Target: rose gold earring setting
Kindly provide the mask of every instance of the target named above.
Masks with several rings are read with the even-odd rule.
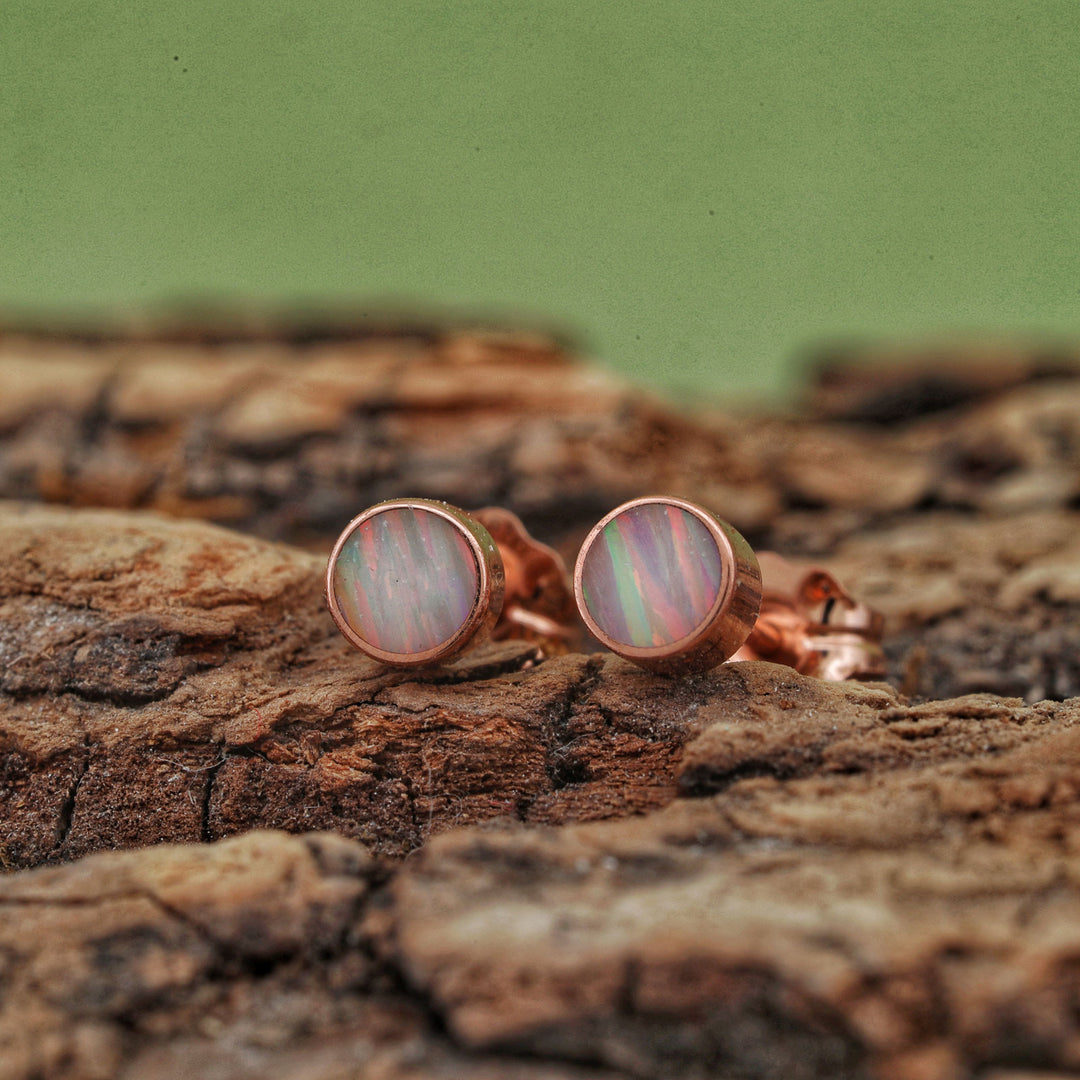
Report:
[[[729,524],[694,503],[674,497],[654,496],[632,500],[610,512],[590,532],[579,552],[573,584],[580,614],[594,637],[613,652],[648,669],[667,674],[684,674],[709,670],[733,655],[751,633],[761,605],[761,579],[757,560],[747,541]]]
[[[472,512],[472,518],[484,527],[496,543],[505,569],[505,586],[502,612],[492,631],[494,640],[519,639],[543,644],[548,655],[569,651],[581,642],[569,573],[561,556],[552,548],[534,539],[516,515],[500,507],[488,507]]]
[[[849,679],[881,679],[885,674],[885,656],[881,644],[884,625],[883,617],[867,605],[857,601],[831,573],[819,568],[801,567],[772,552],[763,552],[758,556],[763,578],[763,598],[761,612],[749,638],[732,659],[766,659],[791,666],[801,673],[832,681]]]
[[[495,506],[468,513],[442,501],[400,498],[373,505],[351,521],[336,542],[327,564],[326,597],[335,624],[352,645],[386,666],[408,668],[445,663],[484,639],[523,639],[536,644],[544,656],[567,652],[579,643],[574,605],[594,637],[611,651],[650,670],[672,675],[703,672],[727,660],[766,659],[824,679],[880,678],[885,671],[881,615],[855,600],[827,570],[797,566],[769,551],[757,557],[738,531],[703,507],[678,497],[653,496],[630,501],[610,512],[591,530],[578,555],[572,586],[559,553],[532,538],[516,515]]]
[[[881,640],[882,616],[855,600],[829,572],[816,568],[800,568],[771,552],[762,553],[759,560],[737,530],[702,507],[677,497],[652,496],[629,501],[606,515],[587,536],[576,563],[574,585],[579,612],[594,637],[613,652],[648,669],[671,675],[706,671],[727,660],[769,660],[827,680],[882,677],[885,669]]]
[[[491,507],[471,515],[445,502],[425,499],[394,499],[370,507],[347,524],[329,556],[326,579],[327,604],[338,629],[351,644],[382,664],[395,667],[424,667],[446,662],[489,636],[499,639],[515,637],[537,642],[551,652],[565,651],[575,634],[567,615],[573,607],[566,569],[557,553],[531,538],[520,521],[510,512]]]

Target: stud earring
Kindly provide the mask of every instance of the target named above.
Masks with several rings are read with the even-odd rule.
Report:
[[[531,538],[515,514],[493,507],[469,514],[444,502],[424,499],[396,499],[374,505],[353,519],[340,535],[329,557],[326,580],[327,603],[338,629],[352,645],[389,667],[419,667],[443,663],[490,636],[496,639],[521,638],[541,644],[547,653],[565,651],[574,643],[573,602],[565,566],[556,552]]]
[[[701,507],[683,499],[657,496],[635,499],[611,511],[589,533],[578,555],[573,583],[579,612],[592,634],[611,651],[646,668],[666,674],[682,674],[709,670],[732,656],[750,635],[761,605],[761,577],[757,560],[747,541],[733,527]]]
[[[649,669],[668,674],[700,673],[728,660],[766,659],[833,682],[853,678],[881,678],[885,671],[881,615],[855,600],[830,572],[816,568],[801,568],[768,551],[758,558],[735,528],[696,504],[672,497],[649,497],[631,501],[613,510],[594,527],[582,546],[575,569],[575,594],[580,614],[593,635],[610,650]]]

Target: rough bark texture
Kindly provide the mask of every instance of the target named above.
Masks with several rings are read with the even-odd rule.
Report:
[[[143,507],[216,521],[262,537],[316,545],[329,543],[348,519],[372,502],[405,494],[443,498],[469,508],[495,502],[517,512],[546,541],[572,543],[614,504],[654,490],[693,498],[715,509],[758,543],[819,554],[829,552],[839,537],[930,509],[1007,514],[1074,505],[1080,493],[1080,370],[1068,356],[1029,354],[921,354],[900,368],[886,358],[870,368],[834,358],[824,369],[802,416],[684,415],[608,373],[581,363],[561,344],[545,337],[428,329],[393,335],[372,330],[365,336],[301,334],[236,338],[218,331],[116,341],[0,333],[0,497],[126,508]]]
[[[988,695],[904,707],[888,689],[826,685],[762,663],[722,669],[716,695],[675,774],[682,795],[648,816],[552,829],[505,823],[449,831],[401,866],[374,862],[363,846],[340,838],[253,833],[217,844],[104,855],[0,879],[0,943],[5,989],[0,1045],[10,1075],[200,1076],[291,1076],[388,1075],[926,1077],[980,1075],[997,1066],[1073,1070],[1080,1065],[1075,1016],[1078,987],[1080,716],[1076,703],[1022,704]]]
[[[189,335],[188,341],[0,338],[0,494],[29,501],[0,503],[0,867],[0,941],[0,1077],[482,1078],[747,1077],[1014,1080],[1080,1073],[1080,572],[1080,384],[1066,358],[1018,354],[975,369],[935,355],[900,370],[831,364],[799,417],[682,416],[539,339],[429,331],[407,335]],[[696,678],[670,681],[605,655],[540,658],[529,645],[486,646],[444,670],[388,673],[351,650],[335,632],[321,600],[322,555],[266,538],[322,545],[368,501],[404,493],[509,504],[564,550],[613,502],[648,489],[709,501],[756,538],[792,553],[816,553],[859,595],[887,613],[890,684],[831,686],[767,663],[728,665]],[[41,506],[42,500],[121,508]]]

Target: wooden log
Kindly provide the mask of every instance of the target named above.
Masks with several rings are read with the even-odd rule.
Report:
[[[420,675],[387,671],[352,649],[335,631],[322,599],[322,558],[206,525],[131,513],[10,505],[0,515],[0,802],[7,862],[19,865],[73,857],[98,849],[165,841],[209,839],[264,825],[294,830],[333,829],[366,842],[378,853],[400,855],[416,847],[432,831],[502,815],[544,822],[623,813],[662,804],[673,795],[672,770],[687,728],[685,718],[711,691],[698,680],[671,695],[666,682],[600,657],[568,655],[538,665],[533,646],[512,644],[482,648],[452,666]]]
[[[29,501],[0,503],[0,867],[0,935],[0,1077],[11,1077],[512,1077],[528,1080],[686,1076],[1014,1079],[1080,1070],[1075,1002],[1080,694],[1077,379],[1033,364],[881,423],[882,401],[921,400],[890,385],[877,399],[861,383],[806,416],[681,415],[539,340],[428,332],[407,335],[91,340],[0,338],[0,492]],[[768,663],[735,664],[674,682],[605,655],[542,656],[524,643],[482,647],[447,668],[420,673],[381,670],[337,636],[321,598],[326,540],[367,501],[404,493],[508,504],[572,556],[574,539],[617,500],[652,488],[708,502],[761,541],[816,556],[888,619],[889,684],[825,684]]]
[[[497,502],[542,525],[547,536],[586,526],[644,485],[688,484],[694,467],[698,497],[720,503],[746,526],[765,519],[776,508],[759,465],[749,473],[730,457],[730,438],[695,429],[659,401],[602,370],[584,365],[553,341],[535,337],[450,332],[319,341],[219,341],[121,340],[90,343],[21,336],[0,337],[0,496],[115,507],[148,507],[223,523],[266,537],[324,544],[365,505],[402,494],[441,498],[470,507]]]
[[[1023,1063],[1045,1074],[1076,1069],[1075,959],[1080,911],[1076,804],[1080,781],[1080,710],[1077,702],[1030,705],[987,695],[906,707],[886,688],[825,684],[763,663],[723,668],[674,776],[680,792],[662,808],[613,821],[544,828],[507,820],[446,832],[405,863],[374,861],[362,845],[337,836],[251,833],[215,844],[148,848],[0,878],[0,949],[5,995],[0,1013],[0,1057],[11,1080],[47,1075],[178,1078],[192,1075],[333,1077],[375,1068],[380,1076],[660,1077],[674,1075],[951,1078]]]
[[[8,504],[0,509],[0,796],[6,861],[19,867],[119,846],[216,838],[255,827],[334,830],[363,841],[379,854],[404,855],[436,830],[502,816],[547,823],[615,816],[663,805],[675,795],[674,770],[702,715],[735,690],[727,669],[676,683],[609,657],[574,654],[539,662],[534,647],[517,643],[483,647],[448,667],[421,674],[387,671],[350,648],[333,627],[322,598],[323,558],[207,525],[136,513]],[[894,681],[911,691],[956,683],[969,692],[987,680],[1027,698],[1066,697],[1076,684],[1077,528],[1072,517],[1060,516],[1020,536],[1011,522],[941,521],[849,542],[833,567],[891,620]]]
[[[264,537],[325,548],[347,520],[372,502],[403,495],[437,497],[470,508],[495,502],[519,514],[540,538],[570,551],[601,514],[627,498],[656,491],[696,499],[734,523],[757,544],[821,555],[847,535],[930,509],[1006,514],[1068,506],[1078,497],[1080,366],[1040,354],[934,354],[912,370],[832,365],[823,371],[809,413],[779,416],[702,409],[684,414],[602,369],[588,366],[553,338],[462,330],[238,335],[194,327],[182,334],[92,338],[8,332],[0,335],[0,497],[160,511],[222,523]],[[944,370],[954,391],[944,412],[926,387]]]

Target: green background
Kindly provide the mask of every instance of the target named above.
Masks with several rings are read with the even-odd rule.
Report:
[[[0,0],[0,308],[69,313],[201,297],[277,302],[407,300],[547,318],[582,333],[592,352],[629,372],[675,389],[705,386],[720,394],[776,390],[800,346],[832,337],[927,335],[949,330],[1080,332],[1080,122],[1080,4],[955,0],[810,0],[480,3],[194,0],[159,2]]]

